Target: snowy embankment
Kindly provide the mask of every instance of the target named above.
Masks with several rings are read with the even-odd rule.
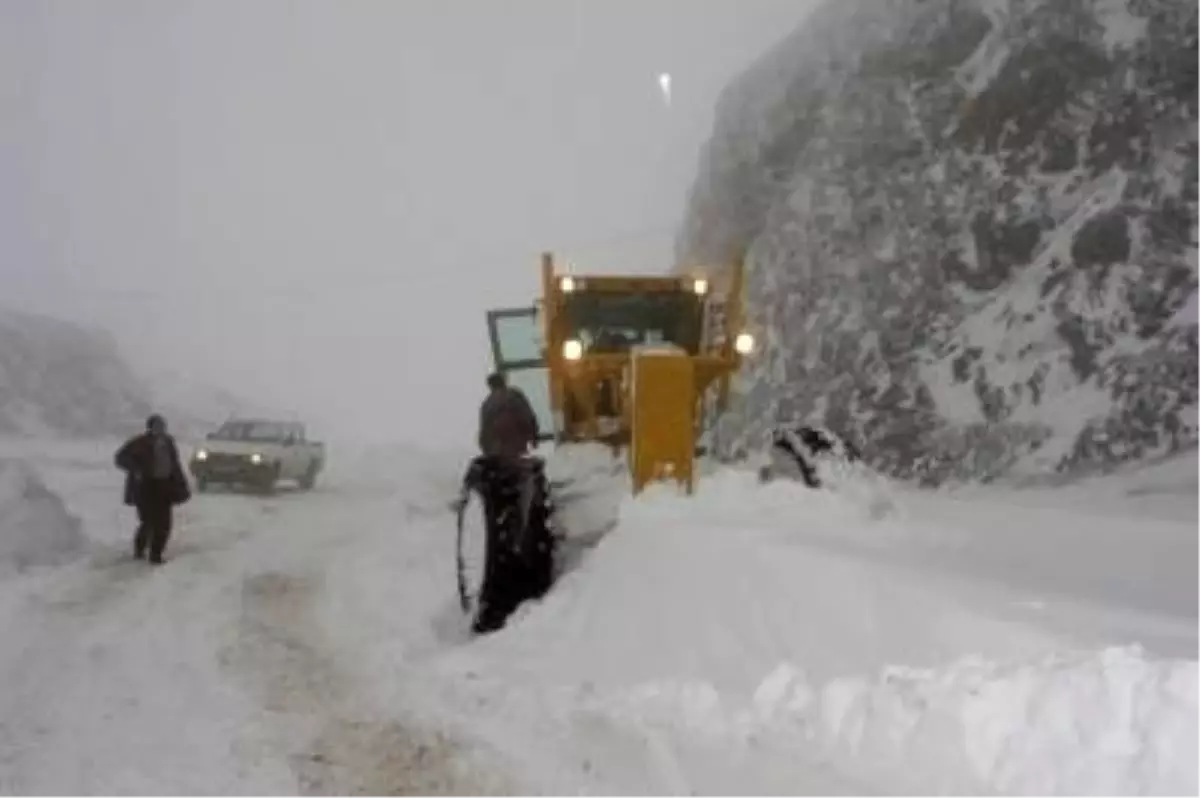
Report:
[[[359,662],[365,680],[380,683],[407,666],[423,673],[419,695],[393,684],[386,689],[392,701],[456,707],[463,724],[519,762],[548,790],[946,791],[1172,793],[1197,791],[1196,623],[1176,599],[1196,592],[1194,526],[1162,521],[1159,536],[1172,544],[1156,551],[1192,552],[1191,569],[1163,564],[1167,576],[1182,583],[1155,588],[1171,599],[1130,610],[1105,605],[1093,589],[1141,545],[1138,528],[1077,516],[1075,529],[1063,529],[1063,512],[1025,506],[1007,520],[1019,555],[996,560],[995,518],[969,518],[951,500],[845,485],[839,493],[815,493],[791,484],[759,486],[748,472],[724,471],[709,476],[696,498],[651,493],[635,501],[608,495],[610,518],[598,493],[562,509],[572,538],[612,528],[542,603],[525,607],[503,633],[467,643],[453,632],[450,518],[411,519],[392,555],[364,541],[375,562],[347,553],[328,572],[341,585],[330,623],[373,605],[367,628],[340,638],[365,653]],[[417,586],[400,584],[394,574],[415,557],[429,562]],[[1039,556],[1071,571],[1022,573]],[[1090,528],[1102,543],[1104,557],[1089,557],[1086,534]],[[607,466],[601,463],[589,475],[594,490]]]
[[[796,748],[855,775],[858,780],[889,792],[969,792],[981,790],[1009,794],[1170,794],[1195,792],[1197,735],[1196,662],[1154,660],[1136,646],[1056,655],[1028,661],[999,662],[969,657],[939,668],[888,667],[874,677],[845,677],[822,684],[811,683],[798,666],[781,665],[761,683],[750,702],[730,704],[709,683],[649,685],[623,695],[618,713],[639,723],[671,725],[727,743],[750,745],[765,737],[792,741]]]
[[[70,513],[59,495],[48,488],[31,465],[21,460],[0,459],[0,568],[12,567],[21,570],[30,566],[62,564],[79,556],[85,545],[80,519]]]

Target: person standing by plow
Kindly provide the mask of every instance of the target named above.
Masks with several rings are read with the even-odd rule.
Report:
[[[523,601],[544,596],[552,580],[554,545],[552,527],[553,506],[542,459],[529,453],[539,438],[538,418],[523,393],[509,385],[499,372],[488,377],[489,394],[481,405],[478,443],[481,454],[472,460],[462,484],[461,496],[455,504],[458,517],[457,563],[459,596],[463,611],[470,616],[473,633],[482,634],[501,629],[509,616]]]
[[[160,415],[154,414],[147,419],[145,432],[127,441],[116,453],[114,459],[116,467],[125,472],[124,504],[136,507],[139,521],[134,540],[134,556],[140,560],[148,552],[149,563],[160,564],[164,562],[163,556],[173,527],[173,508],[188,501],[191,493],[181,462],[174,438],[167,433],[166,420]]]

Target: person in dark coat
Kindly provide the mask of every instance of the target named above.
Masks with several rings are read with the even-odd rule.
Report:
[[[517,388],[508,385],[503,373],[493,373],[488,378],[489,394],[481,404],[478,443],[483,455],[509,459],[518,459],[532,447],[536,447],[540,431],[537,417],[525,394]]]
[[[173,508],[190,500],[191,494],[175,441],[167,432],[166,423],[162,416],[155,414],[148,418],[145,432],[127,441],[117,452],[114,459],[117,467],[126,473],[124,503],[137,509],[139,523],[134,540],[134,556],[142,559],[148,547],[150,563],[160,564],[173,527]]]
[[[508,385],[503,373],[493,373],[488,378],[489,393],[481,405],[478,442],[483,457],[475,459],[472,470],[484,463],[482,478],[489,494],[503,498],[506,508],[513,499],[520,511],[518,517],[505,513],[493,523],[489,521],[487,573],[480,588],[479,607],[472,629],[477,635],[500,629],[521,602],[544,594],[552,580],[554,543],[544,520],[531,526],[530,522],[545,512],[545,505],[534,505],[542,476],[540,460],[524,458],[537,443],[540,431],[536,414],[524,392]]]

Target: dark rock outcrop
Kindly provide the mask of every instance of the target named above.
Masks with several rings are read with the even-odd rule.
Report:
[[[735,409],[723,423],[719,440],[737,449],[758,443],[771,422],[803,419],[833,427],[864,443],[865,458],[893,475],[934,483],[956,478],[985,479],[1013,470],[1077,472],[1177,450],[1196,444],[1197,319],[1179,316],[1197,289],[1197,6],[1190,0],[831,0],[723,93],[678,244],[680,262],[713,262],[747,254],[749,314],[766,348],[744,372]]]

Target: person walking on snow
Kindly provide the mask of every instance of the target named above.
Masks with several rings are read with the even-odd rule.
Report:
[[[180,459],[175,440],[168,434],[165,418],[155,413],[148,418],[145,432],[129,440],[116,453],[114,459],[117,468],[125,472],[124,504],[136,507],[139,522],[134,539],[134,556],[141,559],[149,547],[149,562],[160,565],[173,527],[173,508],[188,501],[191,493]]]

